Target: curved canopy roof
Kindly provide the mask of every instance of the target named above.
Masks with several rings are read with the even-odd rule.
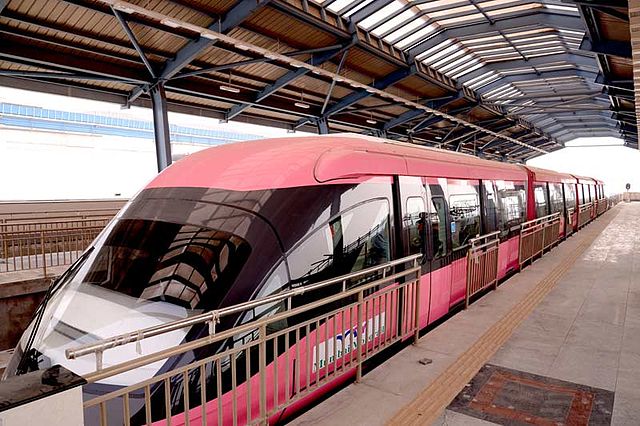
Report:
[[[629,40],[609,40],[619,26],[625,26],[626,5],[604,6],[585,0],[215,0],[125,1],[117,0],[0,0],[0,84],[128,104],[148,106],[158,87],[164,88],[168,110],[310,131],[359,132],[464,152],[489,158],[519,162],[563,147],[565,141],[582,136],[622,136],[629,146],[637,144],[631,86],[624,79],[631,62]]]

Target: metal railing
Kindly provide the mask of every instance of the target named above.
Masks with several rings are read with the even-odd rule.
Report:
[[[558,241],[560,226],[560,213],[556,213],[521,224],[519,248],[519,263],[521,269],[523,264],[534,259]]]
[[[95,354],[97,370],[84,376],[87,381],[93,383],[157,362],[161,362],[206,347],[219,352],[134,384],[85,401],[85,415],[93,409],[102,426],[112,422],[129,425],[132,413],[131,402],[137,397],[137,411],[147,424],[157,420],[207,423],[207,417],[218,424],[265,424],[270,417],[303,398],[329,382],[348,374],[355,374],[357,382],[362,377],[362,363],[396,342],[409,338],[418,339],[421,313],[420,265],[421,253],[336,278],[193,317],[127,333],[75,348],[66,350],[66,358],[73,359]],[[142,340],[194,326],[208,327],[207,335],[177,346],[140,356],[134,359],[105,367],[103,361],[105,352],[124,345],[137,344]],[[275,306],[281,307],[275,314],[224,330],[215,330],[221,318],[261,308],[271,309]],[[322,289],[322,298],[295,307],[297,296],[313,294]],[[107,405],[120,403],[119,419],[108,419]],[[365,279],[374,280],[352,288],[353,283]],[[172,405],[179,404],[178,413],[169,409]],[[328,311],[318,317],[317,308]],[[152,413],[162,413],[162,419],[157,418]],[[152,404],[165,405],[159,409]]]
[[[567,208],[567,212],[565,230],[565,234],[567,237],[572,234],[573,234],[574,230],[574,226],[573,225],[575,220],[573,216],[575,212],[575,208],[571,207],[572,208]]]
[[[13,231],[0,231],[0,273],[4,273],[38,269],[42,269],[44,276],[48,273],[47,268],[57,266],[70,265],[83,252],[102,230],[109,220],[97,220],[53,223],[51,228],[44,227],[40,229]]]
[[[591,221],[592,217],[592,213],[593,203],[585,203],[580,205],[579,204],[578,217],[578,228],[581,228]]]
[[[105,227],[115,214],[111,215],[86,216],[79,218],[69,218],[58,220],[41,219],[25,221],[4,221],[0,219],[0,237],[5,234],[10,233],[14,233],[28,231],[36,232],[37,231],[51,231],[69,229],[74,229],[90,227]]]
[[[601,215],[608,210],[609,206],[608,204],[608,200],[606,198],[602,198],[597,200],[597,216]]]
[[[474,295],[492,286],[497,290],[498,278],[498,266],[499,236],[500,232],[496,231],[470,240],[470,247],[467,256],[467,272],[466,285],[465,308],[468,308],[470,299]]]

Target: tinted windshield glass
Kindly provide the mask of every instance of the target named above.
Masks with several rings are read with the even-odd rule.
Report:
[[[190,309],[212,309],[212,301],[217,300],[209,294],[217,289],[228,288],[249,257],[251,246],[243,238],[226,231],[158,221],[124,219],[117,222],[104,242],[86,274],[81,278],[82,282],[98,285],[139,299],[168,302]]]

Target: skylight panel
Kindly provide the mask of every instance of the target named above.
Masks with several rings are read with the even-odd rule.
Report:
[[[559,10],[577,13],[578,12],[576,7],[567,5],[548,4],[544,4],[545,8],[555,10]]]
[[[424,21],[420,19],[414,19],[414,20],[404,25],[400,28],[388,35],[385,40],[392,43],[405,36],[415,29],[419,27],[424,24]]]
[[[357,6],[353,7],[347,12],[344,15],[344,17],[349,17],[363,8],[371,3],[376,0],[365,0],[367,1],[363,1],[359,2]]]
[[[419,60],[424,60],[428,57],[429,57],[435,53],[447,48],[447,46],[449,46],[454,42],[450,39],[448,39],[427,50],[421,54],[417,56],[418,61]]]
[[[482,79],[478,80],[472,84],[469,84],[469,82],[465,83],[467,86],[475,90],[484,86],[484,85],[492,83],[501,78],[494,72],[490,72],[491,75]]]
[[[497,74],[492,70],[491,70],[479,76],[469,80],[465,83],[469,84],[473,84],[487,78],[489,78],[493,76],[497,76]]]
[[[465,51],[462,49],[460,49],[432,64],[433,68],[439,69],[443,66],[447,64],[451,61],[454,60],[459,57],[465,55]]]
[[[530,54],[534,54],[538,52],[546,52],[550,50],[554,50],[563,49],[564,52],[564,46],[560,44],[560,45],[551,46],[535,48],[524,49],[520,50],[526,55]]]
[[[437,22],[442,26],[446,26],[468,22],[476,20],[481,20],[485,19],[483,15],[479,13],[475,13],[471,14],[458,17],[446,19]]]
[[[392,3],[384,7],[362,21],[358,25],[365,29],[368,29],[372,27],[382,21],[395,12],[403,8],[403,4],[396,0]]]
[[[476,37],[460,41],[462,42],[460,43],[467,44],[481,43],[486,41],[503,40],[503,39],[502,35],[494,35],[496,36]]]
[[[508,14],[535,9],[538,9],[544,7],[538,3],[529,3],[531,4],[526,4],[518,6],[508,7],[491,11],[487,11],[485,12],[487,15],[492,17],[497,16]]]
[[[464,6],[444,9],[439,11],[427,12],[430,17],[435,19],[440,18],[445,18],[454,15],[463,14],[466,12],[472,12],[478,10],[472,5],[468,5]]]
[[[431,1],[421,4],[416,5],[419,9],[427,11],[436,9],[458,7],[456,6],[468,4],[468,0],[437,0],[435,1]]]
[[[457,79],[463,76],[484,66],[484,63],[481,62],[477,60],[473,60],[477,63],[470,67],[466,68],[469,64],[466,64],[455,69],[451,71],[451,77],[455,79]]]
[[[437,27],[431,24],[426,27],[419,30],[407,37],[398,41],[396,44],[397,48],[403,49],[420,40],[434,32]]]
[[[378,36],[384,33],[398,25],[401,24],[408,19],[415,17],[415,13],[411,10],[408,10],[389,20],[372,31],[372,34]]]
[[[566,53],[567,52],[563,49],[554,49],[556,50],[551,50],[547,52],[543,52],[533,53],[527,54],[527,57],[530,58],[536,57],[547,56]]]
[[[336,0],[327,7],[328,10],[330,10],[334,12],[338,12],[348,6],[356,2],[356,0]]]
[[[460,48],[458,45],[453,45],[441,50],[437,53],[435,53],[423,59],[424,64],[429,64],[434,62],[438,60],[444,56],[449,54]]]
[[[477,62],[478,60],[473,58],[471,55],[464,55],[464,56],[460,58],[441,68],[440,67],[440,71],[445,73],[455,67],[463,63],[468,63],[473,60]]]

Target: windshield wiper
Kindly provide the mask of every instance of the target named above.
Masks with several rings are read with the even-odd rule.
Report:
[[[76,272],[94,250],[94,246],[91,246],[64,272],[56,279],[52,280],[42,301],[36,310],[32,328],[24,348],[22,348],[21,358],[16,369],[16,375],[23,374],[29,371],[35,361],[36,365],[38,356],[37,351],[31,350],[45,310],[52,296],[60,286],[61,283],[65,282],[67,278]]]

